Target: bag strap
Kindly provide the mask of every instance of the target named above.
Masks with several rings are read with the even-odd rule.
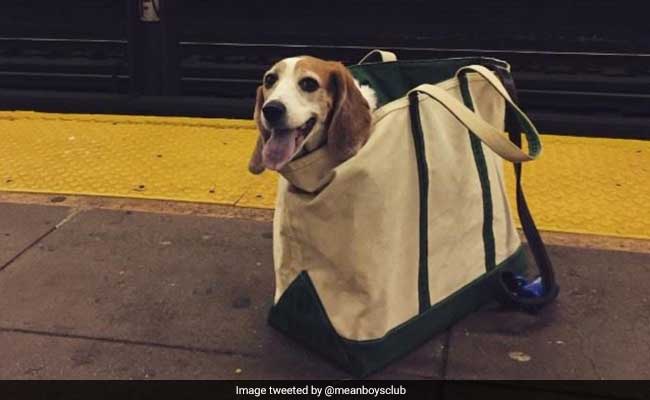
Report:
[[[518,139],[515,143],[521,149],[520,133],[522,129],[528,141],[529,152],[536,152],[538,156],[541,153],[542,147],[538,131],[524,112],[517,105],[518,101],[514,101],[508,90],[494,72],[482,65],[471,65],[460,68],[456,73],[456,77],[469,72],[473,72],[478,74],[490,84],[506,101],[508,106],[507,109],[512,117],[514,116],[520,127],[516,135]],[[510,80],[514,86],[514,82],[511,78]],[[510,137],[512,142],[512,135]]]
[[[458,69],[456,76],[468,72],[475,72],[482,76],[507,102],[506,126],[509,133],[507,138],[501,131],[485,121],[475,112],[468,108],[445,90],[437,86],[428,84],[421,85],[408,92],[423,93],[440,103],[469,130],[496,153],[503,158],[514,163],[516,176],[516,186],[517,208],[522,227],[540,274],[539,278],[530,283],[521,277],[505,274],[500,281],[506,301],[527,311],[534,312],[555,299],[560,291],[556,282],[551,262],[528,207],[521,184],[521,162],[529,161],[538,157],[541,151],[541,143],[537,130],[527,117],[513,101],[516,96],[513,82],[509,93],[498,78],[488,69],[479,65],[472,65]],[[523,129],[528,141],[528,153],[521,151],[521,133]]]
[[[395,53],[383,50],[375,49],[366,54],[358,63],[359,64],[370,62],[378,55],[380,62],[392,62],[397,61],[397,57]]]
[[[535,312],[545,305],[553,301],[559,295],[559,287],[556,281],[552,263],[529,209],[521,183],[522,167],[520,163],[513,163],[516,179],[516,199],[519,218],[530,249],[540,274],[539,278],[529,284],[513,276],[504,276],[502,282],[507,301],[521,307],[528,312]],[[506,112],[506,129],[509,133],[510,140],[521,148],[520,121],[509,108]],[[498,69],[495,72],[503,83],[513,101],[518,102],[517,90],[513,79],[509,72]],[[543,289],[541,294],[539,289]]]
[[[529,138],[529,149],[528,154],[524,152],[506,137],[504,132],[485,121],[478,113],[471,110],[445,90],[437,86],[429,84],[422,84],[411,90],[408,94],[415,92],[423,93],[439,103],[443,106],[462,124],[476,135],[484,143],[500,156],[505,159],[512,162],[521,162],[533,160],[538,157],[541,152],[541,144],[538,133],[531,123],[526,133]],[[523,115],[520,109],[516,108],[515,110]],[[512,103],[509,96],[505,99]]]

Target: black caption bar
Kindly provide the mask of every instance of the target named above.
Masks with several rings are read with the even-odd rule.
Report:
[[[544,399],[650,399],[650,383],[629,381],[486,381],[0,381],[0,399],[44,399],[51,400],[64,399],[68,400],[87,399],[212,399],[216,400],[229,399],[423,399],[462,400],[478,398],[497,398],[501,400]]]

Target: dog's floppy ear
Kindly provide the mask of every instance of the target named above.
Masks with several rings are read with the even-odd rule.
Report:
[[[369,138],[372,119],[368,103],[356,85],[353,77],[344,65],[336,62],[330,80],[333,93],[333,110],[328,131],[328,148],[337,159],[342,161],[354,156]]]
[[[249,163],[249,171],[254,174],[261,174],[265,169],[263,163],[262,152],[264,144],[264,135],[267,134],[261,122],[261,109],[264,102],[263,87],[260,85],[257,90],[256,103],[254,113],[254,117],[259,133],[256,144]]]

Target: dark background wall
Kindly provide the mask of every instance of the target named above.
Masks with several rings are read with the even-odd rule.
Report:
[[[0,7],[0,36],[16,36],[66,38],[121,39],[127,39],[127,10],[124,0],[63,0],[57,1],[35,0],[2,0]]]
[[[163,24],[144,24],[137,22],[136,0],[3,0],[0,6],[0,108],[80,112],[99,112],[249,117],[254,90],[265,68],[281,57],[304,53],[353,63],[371,48],[380,47],[395,50],[401,58],[429,58],[476,55],[504,58],[512,64],[524,106],[545,130],[576,133],[605,132],[609,135],[644,137],[648,134],[650,102],[650,35],[644,11],[612,0],[585,0],[524,2],[512,0],[484,2],[479,7],[467,2],[432,1],[340,0],[317,2],[286,0],[163,0]]]
[[[269,1],[226,0],[217,2],[208,0],[191,0],[186,2],[180,15],[183,28],[183,40],[205,41],[246,41],[271,43],[280,39],[292,43],[305,43],[359,45],[410,46],[480,48],[577,51],[634,51],[647,50],[650,33],[647,28],[647,19],[640,10],[623,6],[622,2],[603,0],[529,1],[506,0],[482,2],[481,7],[468,2],[412,0],[408,1],[360,0],[313,2],[285,0]]]

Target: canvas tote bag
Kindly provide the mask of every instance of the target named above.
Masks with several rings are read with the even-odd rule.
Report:
[[[275,297],[268,323],[356,376],[365,376],[410,351],[484,303],[496,299],[533,311],[552,300],[558,292],[550,262],[526,205],[520,182],[522,162],[532,160],[540,154],[541,144],[535,127],[513,101],[514,91],[508,63],[490,58],[464,58],[417,61],[397,61],[393,53],[376,51],[350,70],[358,81],[375,89],[380,105],[374,112],[371,138],[356,156],[337,166],[323,147],[289,163],[280,173],[274,228]],[[526,257],[514,225],[504,186],[502,159],[516,163],[517,209],[532,253],[541,275],[533,281],[525,280]],[[525,132],[529,151],[521,151],[520,132]],[[380,62],[366,62],[374,56],[379,56]],[[503,132],[507,119],[509,136]]]

